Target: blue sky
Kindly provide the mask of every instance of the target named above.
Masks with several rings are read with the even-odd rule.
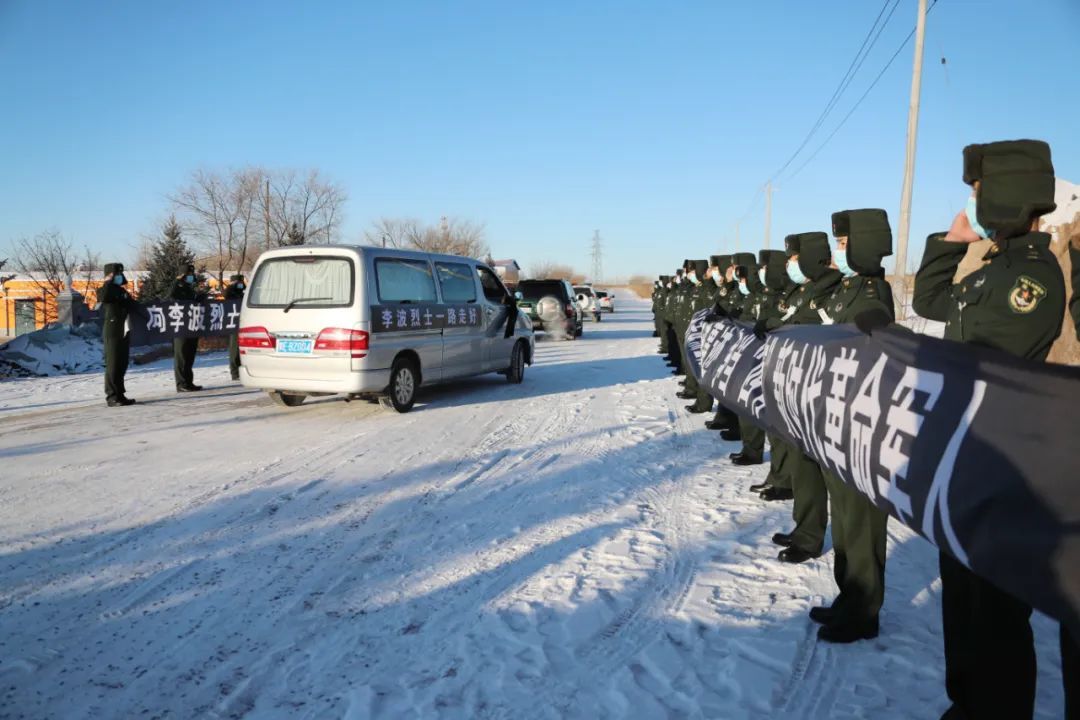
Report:
[[[415,216],[435,222],[444,214],[484,222],[495,255],[589,266],[588,247],[594,228],[602,231],[607,274],[666,272],[682,259],[721,251],[761,186],[799,144],[831,95],[881,7],[879,0],[779,0],[688,2],[248,2],[76,2],[0,0],[0,257],[12,239],[53,227],[108,256],[130,259],[134,243],[166,214],[166,196],[199,167],[316,167],[348,190],[344,238],[354,240],[378,216]],[[960,179],[964,143],[1038,136],[1051,143],[1059,176],[1080,181],[1080,98],[1075,47],[1080,38],[1080,3],[1073,0],[941,0],[929,17],[910,254],[919,257],[925,235],[946,226],[967,195]],[[774,200],[772,247],[779,247],[785,233],[828,228],[830,212],[850,207],[883,206],[898,221],[912,55],[910,44],[838,135],[799,175],[781,179]],[[828,135],[914,26],[916,0],[903,0],[865,65],[809,150]],[[743,247],[762,247],[763,203],[757,202],[740,228]]]

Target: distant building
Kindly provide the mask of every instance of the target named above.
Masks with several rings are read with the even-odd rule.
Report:
[[[520,280],[520,276],[521,268],[515,260],[510,259],[492,261],[492,268],[505,285],[512,287],[517,285]]]

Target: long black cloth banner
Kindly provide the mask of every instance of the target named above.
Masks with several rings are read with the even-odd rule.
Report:
[[[141,305],[144,312],[130,312],[128,320],[132,346],[138,346],[168,343],[175,339],[233,335],[239,330],[241,299],[220,301],[188,302],[155,302]]]
[[[1080,369],[1023,360],[998,351],[919,335],[895,325],[866,335],[852,325],[792,326],[770,333],[765,343],[754,336],[751,326],[728,319],[706,324],[702,310],[690,325],[684,342],[690,368],[722,404],[802,449],[828,472],[859,491],[880,508],[989,581],[1070,626],[1074,637],[1080,637],[1080,453],[1075,440],[1080,431]]]

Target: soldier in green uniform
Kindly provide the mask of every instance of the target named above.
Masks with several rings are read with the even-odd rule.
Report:
[[[660,345],[658,353],[667,356],[668,354],[668,340],[664,318],[665,310],[665,306],[671,285],[672,276],[664,275],[659,276],[659,285],[656,298],[655,323]]]
[[[684,283],[683,276],[685,271],[684,267],[680,267],[676,271],[664,305],[664,332],[667,339],[668,360],[673,369],[672,374],[679,374],[681,370],[681,347],[676,337],[675,320]]]
[[[141,306],[130,296],[125,287],[127,283],[122,263],[109,263],[104,265],[104,284],[95,291],[101,307],[103,323],[102,332],[105,365],[104,380],[107,407],[127,406],[135,404],[136,400],[126,397],[125,376],[129,363],[130,339],[127,324],[129,314],[140,310]]]
[[[177,392],[190,392],[202,390],[202,386],[193,383],[193,366],[198,344],[198,338],[177,338],[173,340],[174,358],[174,377]],[[185,274],[179,277],[173,287],[170,296],[172,300],[184,303],[192,303],[204,301],[206,297],[205,293],[197,292],[195,284],[197,276],[194,265],[188,265]]]
[[[684,328],[688,328],[694,314],[701,310],[712,307],[716,290],[715,285],[711,282],[710,265],[707,260],[693,260],[693,277],[698,279],[689,299],[684,315],[685,319]],[[694,403],[685,407],[690,413],[703,413],[711,411],[713,402],[711,395],[701,387],[696,377],[691,373],[687,373],[685,388],[678,396],[684,399],[693,399]]]
[[[659,276],[654,282],[651,294],[651,308],[653,316],[654,326],[653,337],[660,338],[660,328],[659,307],[662,291],[663,276]]]
[[[1041,141],[1022,140],[968,146],[964,150],[964,182],[974,188],[966,209],[957,214],[948,233],[929,236],[915,283],[913,305],[919,316],[945,322],[945,339],[995,348],[1032,361],[1044,361],[1061,330],[1066,298],[1063,274],[1050,248],[1050,235],[1037,231],[1039,217],[1053,210],[1055,182],[1049,147]],[[959,561],[940,553],[942,611],[947,693],[953,704],[942,718],[1032,718],[1036,683],[1036,662],[1030,621],[1032,607],[977,576]],[[954,274],[970,243],[982,238],[994,240],[981,268],[954,284]],[[1066,677],[1066,694],[1077,682]]]
[[[794,503],[793,516],[795,527],[791,533],[775,533],[773,543],[785,547],[777,556],[782,562],[800,563],[820,555],[828,522],[828,495],[819,465],[797,447],[788,446]],[[831,254],[827,235],[822,232],[798,233],[798,253],[792,253],[788,261],[789,277],[799,286],[784,320],[785,325],[822,324],[818,310],[825,307],[827,301],[843,278],[839,271],[831,267]]]
[[[766,269],[766,283],[776,291],[777,303],[755,323],[755,333],[763,339],[766,333],[781,326],[794,313],[800,286],[793,281],[788,271],[789,258],[799,253],[799,235],[788,235],[785,240],[785,251],[776,251],[769,256]],[[776,434],[767,433],[770,449],[770,471],[762,483],[749,486],[752,492],[758,492],[765,501],[785,501],[794,499],[792,489],[794,466],[796,458],[790,445]]]
[[[737,312],[740,305],[737,283],[733,278],[733,271],[732,255],[716,255],[709,259],[717,269],[712,276],[717,287],[714,312],[721,316],[727,316]],[[718,402],[717,411],[713,419],[705,422],[705,428],[723,432],[738,431],[738,418],[736,414],[722,404]]]
[[[840,592],[830,607],[815,607],[810,612],[811,619],[824,625],[818,632],[819,639],[830,642],[844,643],[877,637],[879,628],[878,615],[884,599],[887,515],[863,495],[828,472],[822,472],[829,495],[834,555],[834,577]],[[853,323],[857,314],[873,310],[892,321],[895,316],[892,288],[884,278],[882,259],[892,254],[892,235],[886,211],[879,209],[861,209],[835,213],[832,217],[833,234],[837,241],[833,262],[844,278],[819,313],[826,323]]]
[[[787,259],[782,251],[760,250],[758,255],[759,265],[748,269],[746,280],[740,283],[739,291],[744,294],[744,303],[740,319],[755,323],[770,314],[776,312],[777,292],[767,284],[767,273],[770,256],[777,255],[782,261]],[[733,464],[742,466],[759,464],[763,462],[765,440],[765,432],[759,427],[743,417],[739,417],[739,431],[742,442],[741,450],[730,455]]]
[[[682,269],[681,282],[676,297],[675,305],[672,309],[672,338],[668,341],[674,343],[679,355],[679,361],[677,366],[674,370],[673,374],[685,376],[686,372],[684,353],[686,310],[695,284],[690,278],[690,274],[693,263],[691,259],[685,259]]]
[[[239,381],[240,355],[238,341],[238,333],[233,333],[229,338],[229,366],[231,379],[235,381]],[[230,285],[228,286],[224,295],[225,300],[236,301],[242,302],[246,285],[245,277],[241,274],[235,274],[230,277]]]

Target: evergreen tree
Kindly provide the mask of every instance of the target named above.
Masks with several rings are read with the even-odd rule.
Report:
[[[303,232],[294,220],[289,230],[284,244],[292,246],[301,245],[305,244],[305,236]]]
[[[170,217],[163,227],[163,238],[154,244],[149,269],[149,277],[141,289],[140,300],[149,301],[164,299],[169,296],[178,276],[185,270],[188,265],[194,263],[194,254],[188,247],[182,236],[181,228],[174,217]]]

